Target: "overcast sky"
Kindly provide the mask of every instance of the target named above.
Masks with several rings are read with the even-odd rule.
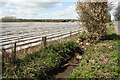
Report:
[[[2,10],[0,14],[0,18],[4,16],[14,16],[18,18],[33,19],[77,19],[77,15],[75,11],[75,1],[77,0],[3,0],[1,1],[0,2],[0,10]],[[120,0],[108,0],[110,1],[108,2],[113,1],[113,3],[116,7],[118,5],[118,1]],[[113,14],[113,11],[112,12]]]

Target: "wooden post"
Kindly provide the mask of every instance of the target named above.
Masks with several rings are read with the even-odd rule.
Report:
[[[79,34],[79,29],[78,32]]]
[[[16,58],[16,42],[14,42],[14,46],[13,53],[13,61],[15,64]]]
[[[43,39],[42,40],[44,48],[45,48],[47,44],[46,43],[46,38],[47,40],[46,36],[41,38]]]
[[[61,32],[60,44],[62,42],[62,38],[63,34]]]
[[[72,31],[70,31],[70,38],[72,35]]]
[[[80,30],[78,30],[78,36],[80,34]]]

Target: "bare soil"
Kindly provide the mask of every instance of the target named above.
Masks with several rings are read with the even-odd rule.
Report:
[[[74,58],[75,59],[71,59],[67,64],[63,64],[66,65],[66,66],[62,68],[61,72],[60,72],[56,75],[55,76],[54,75],[55,79],[62,78],[66,78],[66,77],[70,75],[68,74],[71,74],[74,68],[75,68],[79,65],[79,61]]]

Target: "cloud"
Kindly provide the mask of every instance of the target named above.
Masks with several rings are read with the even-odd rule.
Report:
[[[73,19],[74,18],[75,19],[77,15],[75,11],[75,5],[74,4],[67,7],[67,8],[62,11],[58,11],[47,13],[41,13],[37,15],[40,16],[42,18],[56,19]]]
[[[70,19],[75,18],[77,17],[77,15],[75,11],[75,4],[69,5],[65,7],[65,8],[61,10],[57,10],[59,8],[64,7],[64,4],[61,2],[66,2],[66,4],[69,4],[69,2],[74,2],[77,0],[2,0],[0,4],[0,10],[2,10],[2,13],[0,13],[0,17],[7,16],[16,16],[18,18],[27,18],[42,19],[40,18],[45,19],[45,18],[50,19],[65,19],[63,18],[67,19],[72,18]],[[112,1],[114,5],[118,5],[118,0],[109,0],[109,2]],[[47,12],[49,11],[46,11],[52,8],[53,8],[57,9],[54,11]],[[41,12],[41,10],[47,10],[45,11],[46,12]]]
[[[47,9],[53,8],[57,8],[56,9],[65,6],[60,2],[62,1],[66,1],[64,0],[44,0],[40,2],[40,0],[32,0],[34,1],[26,0],[3,0],[0,4],[2,4],[2,6],[0,6],[1,9],[0,10],[2,10],[2,14],[1,12],[2,16],[1,14],[0,17],[7,16],[16,16],[18,18],[36,18],[34,19],[38,18],[36,19],[40,18],[38,19],[43,18],[47,18],[51,19],[49,18],[53,19],[54,17],[54,19],[58,18],[56,19],[61,18],[71,18],[76,17],[73,15],[75,15],[74,11],[74,7],[70,6],[72,7],[69,6],[64,9],[65,10],[59,11],[60,10],[56,11],[56,10],[51,12],[47,12]],[[42,10],[46,10],[46,12],[39,12]]]
[[[26,13],[31,15],[31,13],[36,13],[43,9],[48,9],[54,7],[60,7],[63,5],[61,3],[57,2],[34,2],[30,3],[32,2],[26,2],[28,3],[24,2],[17,3],[19,2],[14,2],[10,1],[12,2],[4,2],[0,3],[3,5],[1,6],[0,7],[1,9],[2,7],[2,10],[3,16],[10,15],[19,15],[20,13],[20,16],[24,14],[26,15]],[[13,9],[5,9],[7,8],[15,8]]]
[[[38,9],[50,8],[56,6],[58,6],[56,5],[60,2],[2,2],[2,6],[0,6],[4,8],[5,7],[14,7],[20,9],[18,8],[22,9],[27,8],[25,9],[30,8],[40,8]],[[59,5],[60,5],[60,4],[59,3]]]
[[[4,2],[75,2],[77,0],[4,0]]]
[[[61,11],[57,11],[47,12],[37,12],[32,10],[26,11],[28,12],[24,11],[24,12],[21,16],[20,14],[18,13],[23,11],[18,11],[20,12],[16,11],[19,12],[15,15],[20,15],[19,17],[23,18],[27,18],[28,20],[28,18],[41,19],[71,19],[76,18],[77,13],[76,15],[75,11],[75,7],[74,6],[76,5],[73,5],[69,6],[65,9]]]

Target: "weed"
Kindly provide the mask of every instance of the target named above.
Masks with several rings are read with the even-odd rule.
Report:
[[[75,68],[72,73],[67,77],[70,78],[118,78],[120,77],[119,73],[120,73],[119,63],[120,59],[120,38],[119,36],[115,34],[114,30],[113,25],[109,27],[108,28],[107,34],[104,38],[97,41],[94,41],[89,48],[84,54],[84,56],[81,62],[80,63],[79,67]]]
[[[16,64],[14,65],[5,60],[3,64],[4,64],[3,67],[3,78],[34,78],[39,79],[44,78],[42,79],[50,78],[52,75],[53,74],[57,73],[55,72],[60,66],[73,57],[74,57],[76,49],[77,49],[78,45],[76,42],[72,41],[67,41],[63,43],[59,43],[53,44],[39,51],[32,53],[34,54],[29,54],[24,58],[16,61]]]

